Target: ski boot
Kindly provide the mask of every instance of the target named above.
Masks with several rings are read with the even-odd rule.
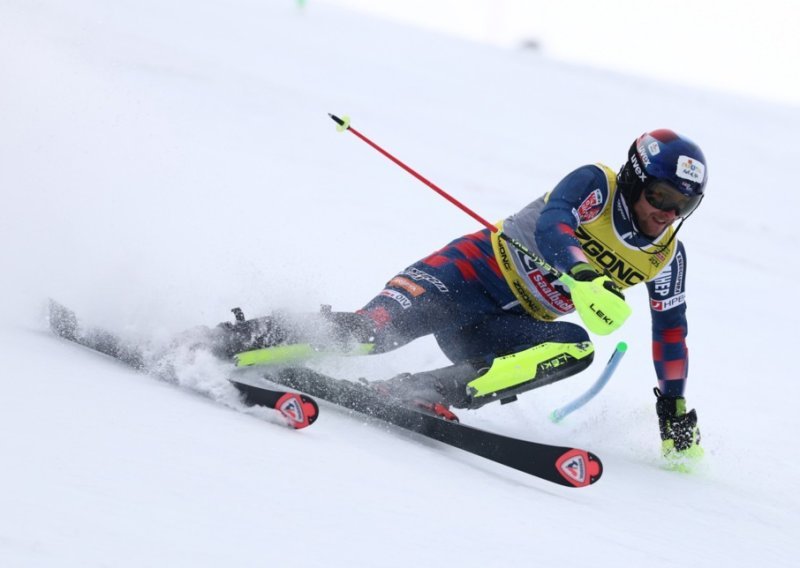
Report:
[[[495,358],[489,367],[480,369],[477,377],[466,383],[466,408],[478,408],[496,400],[504,404],[516,401],[518,394],[556,382],[581,372],[592,363],[594,355],[594,347],[590,341],[575,343],[566,343],[546,342],[519,352]]]
[[[400,403],[426,407],[433,411],[436,405],[459,408],[476,409],[498,400],[503,404],[517,400],[517,395],[532,389],[547,385],[573,375],[585,369],[593,361],[594,351],[592,343],[587,341],[578,343],[544,343],[517,353],[495,358],[489,366],[482,362],[464,362],[427,372],[400,375],[389,380],[369,383],[370,387],[382,395],[395,399]]]
[[[444,393],[444,389],[437,376],[432,373],[404,373],[387,380],[368,382],[361,380],[365,385],[374,392],[396,404],[406,406],[446,420],[458,422],[458,417],[449,408]]]
[[[294,315],[276,312],[269,316],[247,320],[240,308],[232,309],[236,321],[220,323],[213,331],[212,351],[220,358],[234,360],[238,366],[249,366],[276,363],[306,359],[323,352],[367,354],[373,349],[371,324],[361,314],[347,312],[332,312],[329,306],[323,306],[319,313]]]
[[[263,317],[247,320],[239,307],[231,309],[235,318],[234,322],[223,322],[214,327],[212,339],[212,352],[218,357],[224,359],[231,359],[238,353],[273,346],[286,342],[288,334],[273,317]]]

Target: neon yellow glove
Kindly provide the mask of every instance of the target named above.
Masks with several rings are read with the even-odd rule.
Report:
[[[678,471],[689,472],[704,457],[704,450],[700,443],[701,438],[699,429],[697,425],[697,415],[694,409],[687,411],[685,398],[681,396],[673,397],[664,396],[659,389],[655,387],[654,391],[657,398],[656,410],[659,420],[659,425],[662,442],[662,453],[666,460],[669,467]]]
[[[590,331],[598,335],[607,335],[621,327],[631,313],[631,309],[626,302],[620,288],[608,277],[600,274],[590,265],[586,263],[581,263],[576,265],[570,270],[570,274],[563,274],[560,279],[569,289],[576,310],[584,323]]]

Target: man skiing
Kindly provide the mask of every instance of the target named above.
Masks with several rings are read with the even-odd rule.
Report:
[[[605,334],[617,328],[627,315],[623,289],[645,282],[649,293],[653,335],[653,358],[659,387],[655,389],[663,453],[668,457],[702,457],[695,410],[687,411],[684,396],[688,367],[686,306],[685,302],[686,252],[672,225],[680,217],[682,223],[701,203],[707,178],[705,156],[696,144],[668,129],[644,133],[631,145],[626,162],[617,174],[602,164],[582,166],[564,177],[553,190],[498,224],[498,231],[483,230],[457,239],[393,277],[376,297],[356,313],[325,312],[311,320],[276,315],[247,321],[237,316],[237,324],[222,324],[217,331],[216,351],[246,366],[276,355],[269,347],[280,345],[306,346],[307,352],[330,349],[375,353],[386,352],[431,333],[453,365],[429,372],[403,375],[369,385],[386,396],[454,418],[448,407],[477,408],[495,400],[510,401],[522,392],[571,376],[585,369],[593,361],[594,349],[586,330],[579,325],[555,320],[577,310],[592,332]],[[568,277],[559,278],[522,251],[535,254]],[[509,247],[511,240],[524,246]]]

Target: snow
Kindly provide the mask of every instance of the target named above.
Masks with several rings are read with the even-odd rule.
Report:
[[[792,228],[781,222],[800,206],[800,196],[785,176],[796,164],[799,109],[557,63],[525,51],[492,48],[323,6],[231,0],[227,2],[10,0],[0,5],[0,187],[2,396],[0,402],[0,566],[293,566],[525,565],[529,564],[795,566],[800,533],[794,380],[790,343],[795,321],[791,289],[800,272],[789,256]],[[324,303],[346,311],[365,304],[395,272],[476,226],[475,222],[349,134],[339,134],[325,113],[350,114],[354,126],[489,219],[500,219],[552,187],[568,170],[597,160],[618,168],[632,139],[645,130],[668,126],[700,142],[709,160],[708,198],[680,232],[688,250],[691,371],[687,402],[698,410],[707,456],[692,475],[665,470],[660,462],[645,291],[630,290],[634,316],[617,335],[595,340],[601,363],[620,339],[631,346],[616,375],[596,399],[558,426],[547,420],[549,412],[586,390],[601,372],[599,363],[581,375],[524,396],[515,404],[461,413],[463,422],[518,437],[588,448],[603,459],[606,474],[598,484],[580,491],[559,487],[441,445],[362,420],[325,405],[315,426],[297,433],[282,426],[269,410],[244,410],[224,382],[226,369],[211,358],[183,353],[179,388],[136,373],[108,359],[53,338],[43,316],[49,296],[75,309],[86,322],[111,328],[128,337],[163,339],[194,326],[227,320],[234,305],[255,316],[276,308],[309,311]],[[434,341],[425,338],[388,355],[321,362],[333,374],[382,378],[446,364]]]

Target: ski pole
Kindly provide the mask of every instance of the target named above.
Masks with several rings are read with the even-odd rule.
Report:
[[[550,419],[554,422],[559,422],[567,416],[587,403],[603,389],[610,379],[627,349],[627,343],[621,342],[616,345],[615,350],[597,381],[584,393],[571,402],[553,411],[550,415]]]
[[[328,112],[331,119],[338,125],[337,130],[350,132],[410,174],[456,206],[491,231],[528,257],[538,266],[554,276],[571,289],[575,281],[568,275],[562,272],[548,263],[542,258],[531,251],[521,243],[508,236],[495,225],[491,223],[406,164],[382,148],[350,125],[350,119],[346,115],[343,119]]]
[[[349,131],[363,141],[452,203],[517,250],[529,258],[542,270],[549,273],[568,288],[575,308],[581,318],[590,330],[600,335],[607,335],[621,326],[632,311],[623,298],[605,299],[606,307],[602,310],[596,309],[594,305],[598,295],[598,288],[587,282],[577,282],[574,278],[551,265],[544,259],[531,251],[520,242],[509,236],[429,180],[362,134],[351,126],[349,117],[340,118],[328,112],[330,117],[337,125],[337,130],[341,132]]]

